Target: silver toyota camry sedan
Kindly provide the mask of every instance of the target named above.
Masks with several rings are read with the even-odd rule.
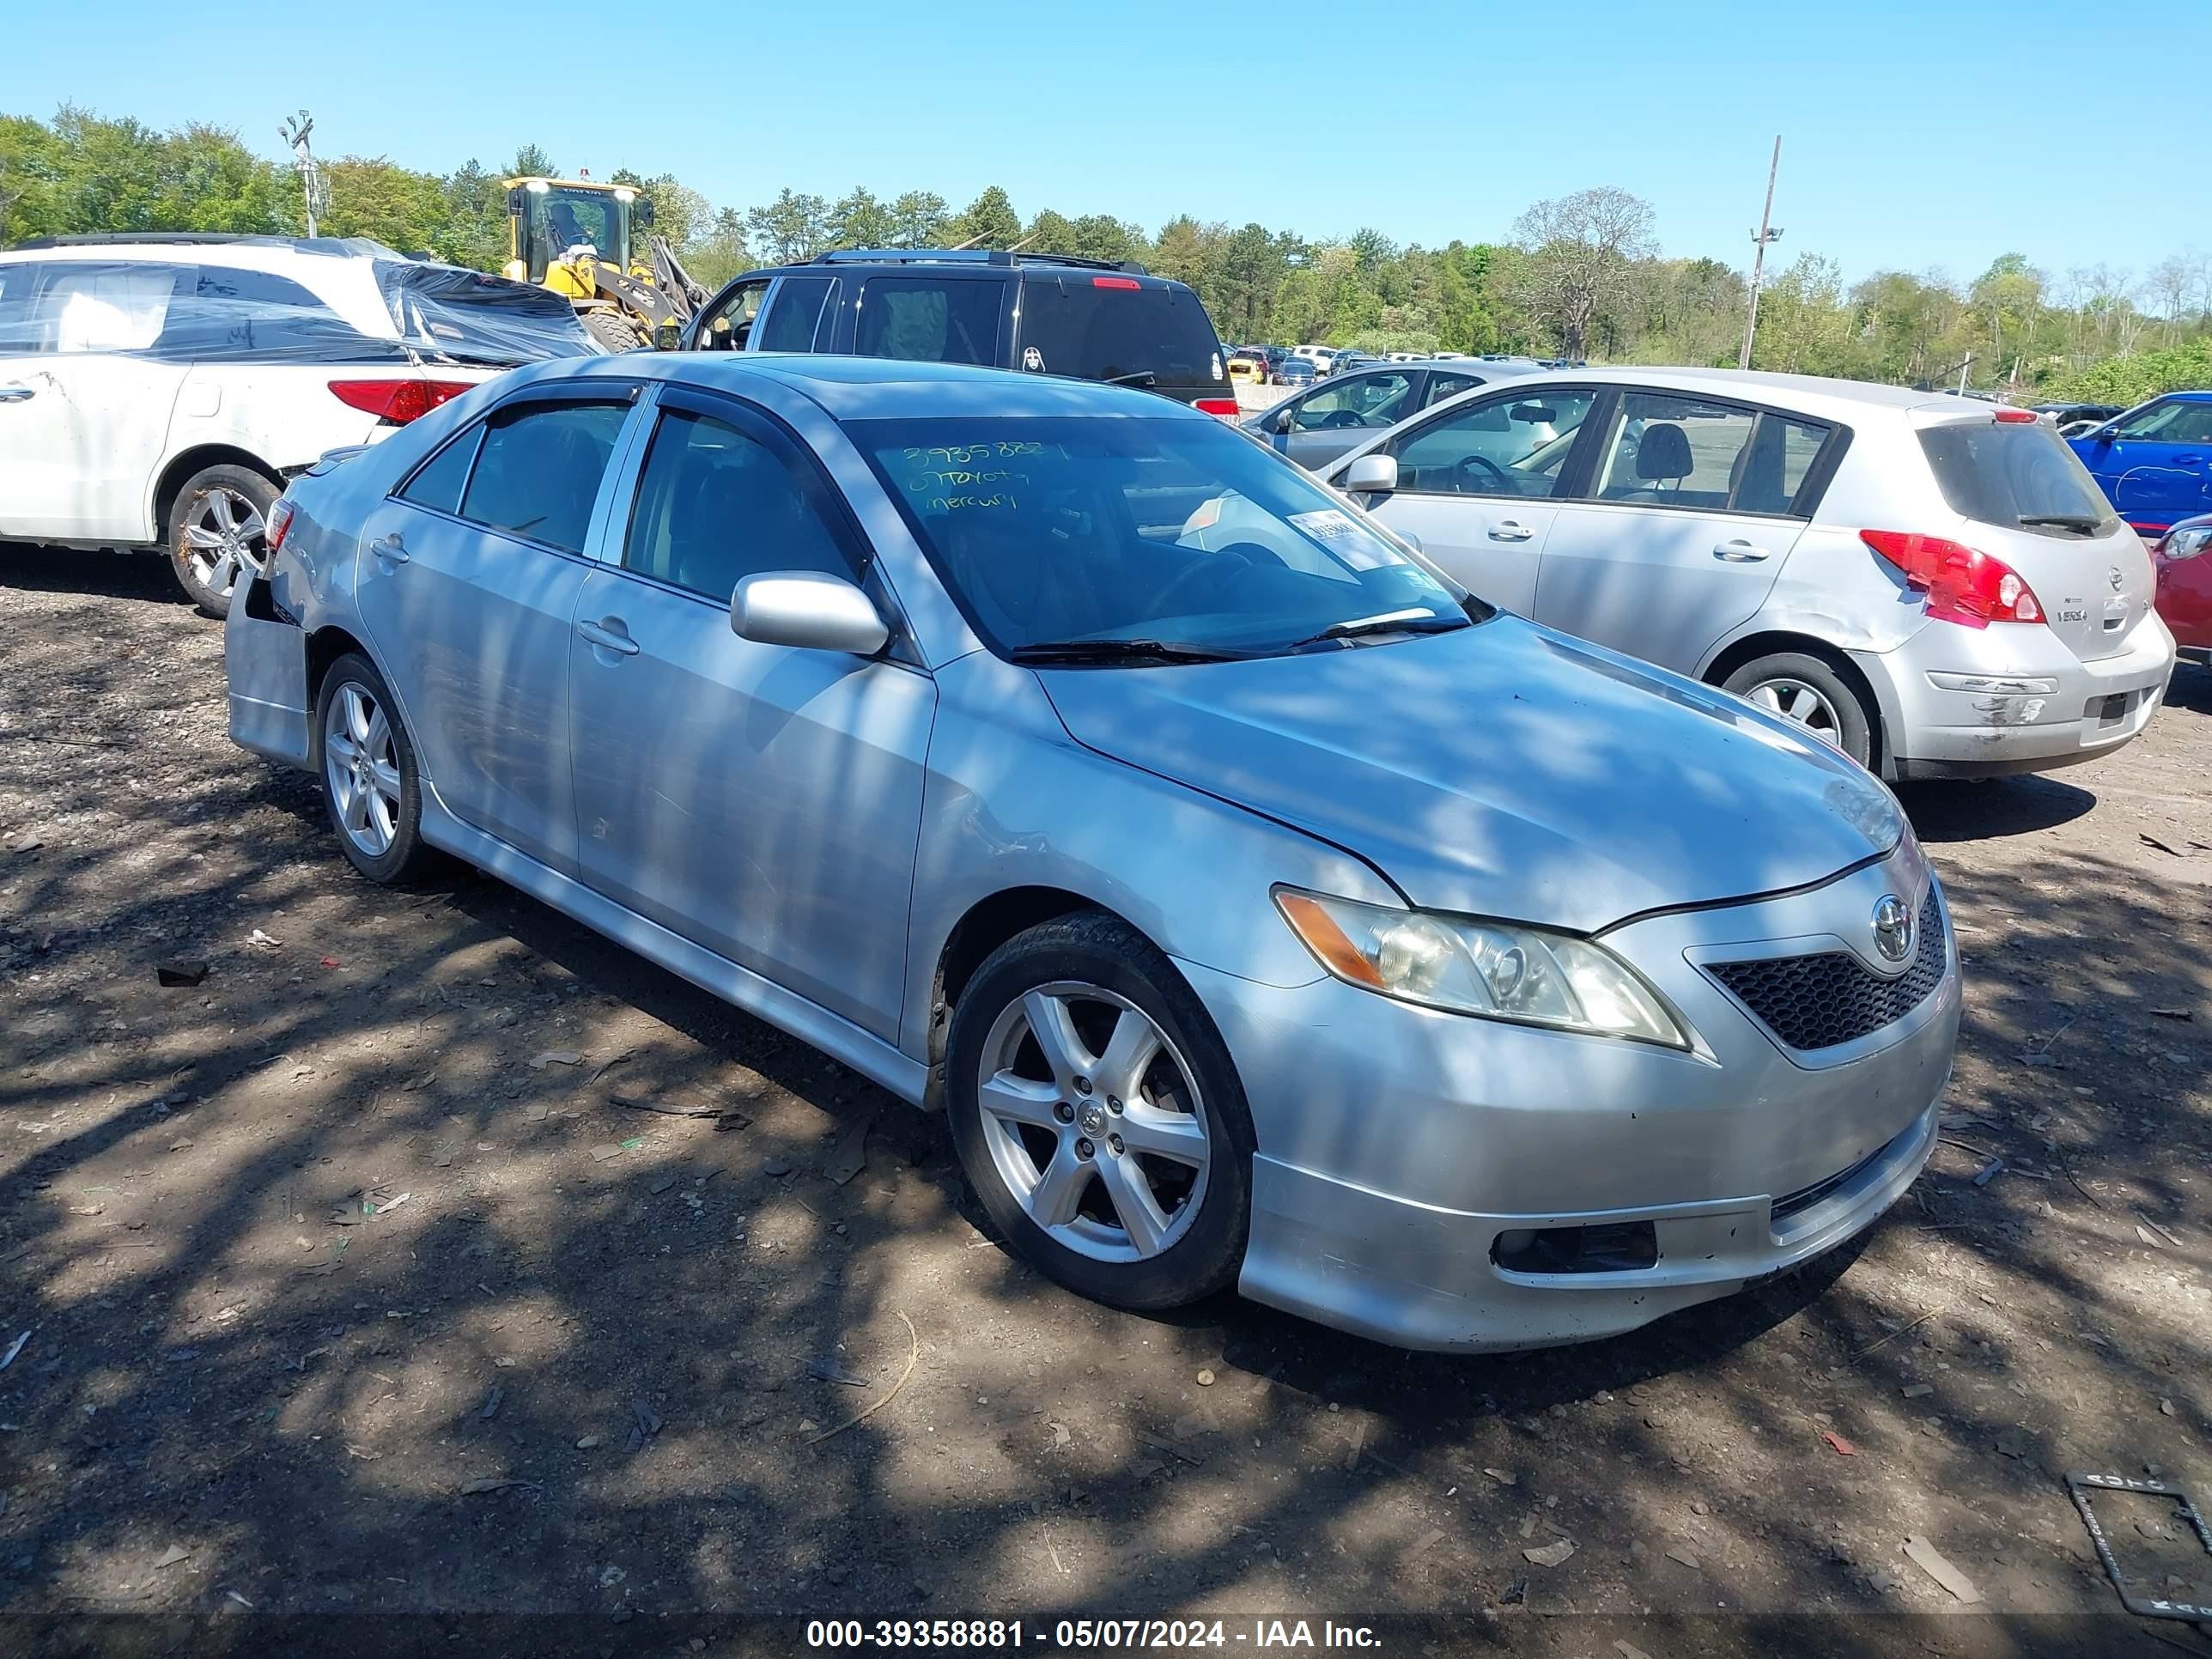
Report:
[[[1929,1155],[1960,1012],[1957,958],[1941,889],[1889,793],[1835,749],[1734,697],[1493,610],[1310,477],[1217,421],[1137,391],[957,368],[830,358],[635,354],[516,371],[294,483],[270,521],[271,562],[226,624],[232,734],[248,749],[319,775],[339,848],[370,878],[398,882],[449,854],[489,872],[948,1118],[969,1176],[1009,1247],[1067,1287],[1125,1308],[1164,1309],[1223,1288],[1395,1343],[1470,1351],[1578,1340],[1621,1331],[1801,1262],[1861,1231],[1907,1188]]]

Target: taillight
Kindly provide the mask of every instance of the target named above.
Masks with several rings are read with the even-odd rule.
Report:
[[[2039,417],[2032,410],[2008,407],[2000,407],[1994,413],[1995,421],[2001,423],[2034,423]]]
[[[386,424],[404,425],[473,387],[471,383],[410,379],[407,380],[342,380],[327,383],[329,391],[347,406],[378,416]]]
[[[1951,540],[1911,532],[1864,530],[1859,533],[1864,544],[1905,574],[1908,586],[1926,594],[1929,617],[1978,629],[1992,622],[2042,623],[2045,620],[2040,605],[2026,581],[2001,560]]]
[[[288,497],[280,497],[273,505],[266,517],[265,545],[268,553],[273,555],[279,551],[283,544],[295,514],[294,505]]]
[[[1132,277],[1112,276],[1097,276],[1091,278],[1094,288],[1135,290],[1140,289],[1142,285],[1139,281]]]
[[[1241,412],[1239,405],[1234,398],[1201,398],[1195,400],[1193,406],[1200,412],[1224,418],[1233,418]]]

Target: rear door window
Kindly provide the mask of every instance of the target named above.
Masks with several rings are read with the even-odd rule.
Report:
[[[1920,444],[1947,502],[1964,517],[1991,526],[2060,536],[2110,530],[2116,521],[2111,505],[2065,441],[2044,422],[1954,422],[1923,429]]]
[[[572,552],[581,552],[603,474],[629,410],[627,404],[562,403],[525,405],[497,412],[486,422],[477,459],[463,497],[459,514],[472,521]]]
[[[1002,281],[901,276],[871,278],[861,289],[854,350],[860,356],[903,360],[994,366],[998,364],[997,344],[1006,286]]]
[[[1162,388],[1225,385],[1220,343],[1197,296],[1181,288],[1141,283],[1134,277],[1106,274],[1031,274],[1024,277],[1016,361],[1024,370],[1103,380],[1150,374]]]
[[[30,263],[9,269],[5,288],[0,289],[0,350],[13,355],[145,350],[161,336],[181,272],[177,266],[134,262],[55,262]]]
[[[809,352],[814,349],[817,327],[836,280],[824,276],[793,276],[783,278],[756,331],[755,349],[764,351]]]

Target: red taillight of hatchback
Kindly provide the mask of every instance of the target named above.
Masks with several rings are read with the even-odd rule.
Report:
[[[266,518],[265,546],[268,553],[272,556],[282,550],[295,514],[294,505],[287,495],[279,498],[272,506]]]
[[[1993,622],[2043,623],[2046,619],[2038,599],[2023,579],[2000,559],[1948,539],[1911,532],[1862,530],[1861,540],[1904,574],[1909,586],[1927,595],[1928,617],[1980,629]]]
[[[410,379],[404,380],[343,380],[327,383],[331,393],[349,407],[378,416],[382,422],[394,425],[404,425],[471,388],[472,383]]]
[[[1193,406],[1200,412],[1223,418],[1234,418],[1242,411],[1235,398],[1200,398],[1195,400]]]

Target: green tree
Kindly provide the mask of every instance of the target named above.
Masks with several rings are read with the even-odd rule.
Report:
[[[446,222],[432,246],[440,257],[453,263],[487,270],[499,270],[507,258],[510,240],[506,193],[502,178],[485,170],[472,158],[442,181]]]
[[[946,239],[949,208],[945,198],[933,191],[912,191],[902,193],[890,204],[891,246],[908,248],[940,246]]]
[[[857,186],[830,210],[827,229],[828,246],[842,248],[880,248],[892,244],[897,229],[893,208],[884,204],[864,187]]]
[[[828,204],[817,194],[796,194],[786,186],[771,204],[749,210],[745,219],[750,240],[766,258],[774,263],[789,263],[810,258],[826,246],[830,233]]]
[[[318,225],[323,234],[343,237],[367,237],[403,252],[435,252],[434,246],[447,224],[444,181],[433,175],[410,171],[382,157],[347,156],[324,167],[330,183],[330,209]]]
[[[1003,187],[994,185],[987,187],[977,198],[953,219],[945,233],[954,246],[966,245],[981,248],[1001,249],[1009,247],[1022,236],[1022,222]]]
[[[506,177],[558,177],[559,173],[549,153],[535,143],[526,143],[520,146],[507,167]]]

